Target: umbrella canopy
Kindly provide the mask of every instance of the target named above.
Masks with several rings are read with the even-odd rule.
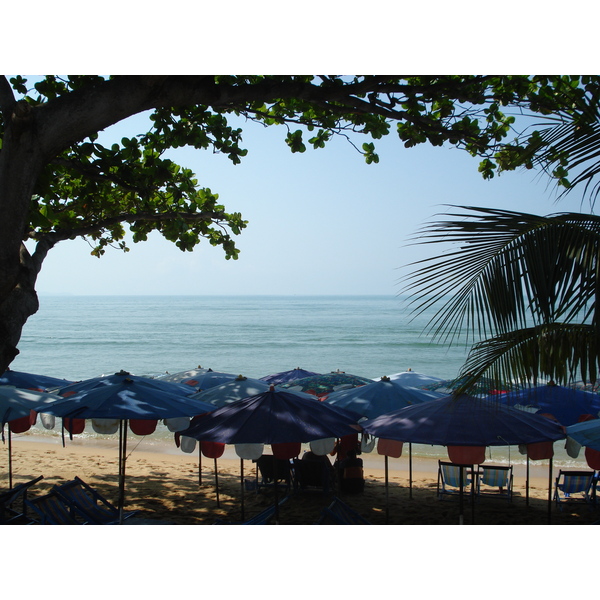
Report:
[[[215,386],[203,391],[193,394],[191,398],[196,399],[216,407],[221,407],[243,399],[269,391],[272,385],[260,380],[242,377],[239,377],[234,380]],[[292,392],[288,390],[296,396],[315,400],[313,396],[300,392]]]
[[[361,429],[356,425],[357,416],[341,409],[332,407],[313,398],[305,399],[287,391],[273,389],[217,409],[211,413],[198,417],[193,425],[181,432],[182,436],[191,437],[201,441],[208,441],[229,444],[272,444],[292,442],[299,442],[303,443],[325,438],[338,437],[356,433]]]
[[[316,375],[300,379],[281,385],[280,388],[295,391],[299,391],[311,394],[320,397],[324,396],[332,392],[344,389],[348,389],[373,383],[371,379],[338,371],[327,374]]]
[[[123,371],[114,375],[96,378],[61,388],[58,393],[62,398],[58,400],[45,401],[34,407],[37,412],[51,414],[65,418],[95,419],[164,419],[194,416],[215,409],[211,405],[189,398],[191,390],[188,386],[135,376]]]
[[[568,436],[572,438],[580,444],[594,450],[600,451],[600,419],[591,420],[579,423],[566,427],[566,432]]]
[[[0,417],[2,425],[13,420],[30,415],[31,411],[41,402],[59,400],[58,396],[42,392],[17,388],[17,387],[5,385],[0,385]]]
[[[198,390],[206,390],[221,384],[243,377],[243,375],[213,371],[212,369],[208,369],[206,372],[198,374],[190,378],[183,378],[179,383],[190,386]]]
[[[204,374],[210,370],[199,366],[196,368],[174,373],[167,373],[157,378],[161,380],[174,383],[183,383],[192,387],[194,387],[197,382],[196,378]]]
[[[65,386],[73,382],[63,379],[15,371],[8,369],[0,378],[0,384],[5,385],[14,386],[18,388],[42,391],[49,389],[53,389]]]
[[[270,384],[279,385],[307,377],[319,375],[319,373],[308,371],[298,367],[294,369],[270,375],[260,378],[260,380]]]
[[[498,397],[499,401],[511,407],[521,407],[527,410],[551,414],[564,426],[569,426],[578,422],[581,416],[589,414],[598,416],[600,409],[600,395],[595,393],[551,384],[538,386],[503,394]]]
[[[420,387],[433,384],[436,384],[443,381],[441,378],[424,375],[410,370],[386,376],[387,378],[399,385],[406,387]]]
[[[394,382],[384,379],[363,386],[331,393],[325,400],[327,404],[351,410],[365,417],[371,419],[383,414],[408,406],[443,397],[443,394],[398,385]]]
[[[528,444],[566,438],[563,428],[557,423],[540,415],[533,414],[511,408],[497,402],[465,395],[459,396],[448,396],[388,413],[362,423],[364,431],[376,437],[414,443],[448,446],[494,446]]]
[[[505,383],[500,383],[492,379],[486,378],[480,378],[471,392],[471,393],[484,396],[502,394],[509,391],[518,389],[517,385]],[[463,376],[452,380],[441,380],[437,382],[427,384],[419,387],[432,391],[437,391],[449,394],[465,383],[467,376]]]

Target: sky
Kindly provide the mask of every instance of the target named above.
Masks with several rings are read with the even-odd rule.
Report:
[[[531,171],[509,172],[486,182],[477,171],[479,160],[456,148],[435,148],[425,145],[405,150],[395,133],[375,142],[381,162],[369,165],[350,143],[342,138],[333,139],[325,148],[292,155],[285,142],[285,130],[244,123],[243,145],[249,152],[239,165],[234,165],[223,155],[192,149],[172,151],[171,158],[196,172],[200,184],[219,194],[219,200],[230,211],[240,211],[249,224],[235,240],[240,251],[239,260],[226,260],[223,251],[203,240],[193,252],[182,252],[156,232],[147,242],[131,244],[129,254],[110,247],[102,258],[91,257],[89,244],[81,240],[60,242],[47,256],[36,286],[40,294],[103,295],[123,294],[165,295],[265,295],[395,295],[402,291],[400,280],[410,269],[409,264],[439,251],[435,247],[411,244],[411,238],[430,220],[449,210],[448,205],[495,207],[541,214],[580,209],[580,196],[576,193],[556,205],[556,194],[545,177]],[[131,124],[123,123],[104,133],[107,140],[142,131],[139,116]],[[357,136],[355,142],[371,141],[364,136]]]

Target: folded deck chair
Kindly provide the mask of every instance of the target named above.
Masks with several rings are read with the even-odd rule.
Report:
[[[345,525],[368,525],[372,524],[368,520],[358,513],[337,497],[334,497],[334,499],[328,507],[324,508],[319,519],[316,524],[322,525],[326,524]]]
[[[591,499],[590,495],[594,481],[595,471],[566,471],[560,470],[555,483],[554,499],[559,509],[563,508],[561,503],[568,501],[583,501],[587,503],[591,503]],[[572,494],[579,495],[573,498]]]
[[[119,510],[98,492],[79,478],[75,476],[74,480],[58,485],[53,488],[66,504],[81,516],[84,520],[90,524],[115,524],[120,521]],[[123,514],[123,520],[127,519],[138,513],[138,511],[130,511]]]
[[[477,496],[492,494],[506,497],[508,500],[512,500],[513,466],[480,465],[477,474]]]
[[[463,469],[463,492],[471,483],[471,478],[469,474],[471,471],[471,466],[459,465],[450,462],[438,461],[438,468],[437,491],[438,499],[442,499],[444,495],[454,495],[460,492],[460,469]]]
[[[0,495],[0,524],[7,524],[26,523],[31,521],[27,516],[27,506],[25,502],[29,489],[44,477],[40,476],[34,479],[18,485]]]
[[[62,498],[56,492],[56,490],[53,490],[46,495],[31,499],[26,499],[25,503],[30,511],[33,523],[45,525],[80,525],[88,523],[79,514],[64,503]]]

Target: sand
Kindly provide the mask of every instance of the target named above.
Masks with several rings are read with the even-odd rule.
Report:
[[[235,522],[241,519],[241,496],[240,461],[229,446],[218,462],[218,497],[215,483],[214,460],[203,457],[200,481],[198,466],[198,453],[186,454],[173,447],[142,442],[130,443],[126,474],[125,509],[139,511],[138,516],[146,523],[185,525],[213,524],[216,519]],[[374,525],[458,525],[460,520],[460,504],[457,496],[438,501],[436,494],[437,461],[430,459],[413,459],[413,484],[410,490],[408,458],[389,459],[389,485],[386,495],[384,458],[375,454],[363,454],[366,484],[363,494],[336,494]],[[118,485],[118,446],[116,437],[112,440],[72,439],[63,447],[59,439],[40,441],[32,435],[13,440],[13,485],[43,475],[44,479],[31,490],[31,496],[45,494],[53,485],[79,476],[116,504]],[[600,519],[600,511],[582,503],[568,503],[560,511],[554,506],[548,511],[548,467],[545,461],[541,464],[532,464],[530,471],[529,501],[526,500],[525,469],[523,465],[515,465],[514,493],[512,502],[496,497],[479,498],[474,505],[463,503],[463,524],[489,525],[549,525],[588,525]],[[280,510],[279,525],[315,524],[334,494],[314,490],[292,495]],[[245,490],[244,495],[244,517],[249,518],[273,503],[273,491],[263,489],[259,492]],[[244,479],[255,480],[255,467],[251,461],[244,461]],[[5,468],[0,476],[2,488],[8,488],[8,476]]]

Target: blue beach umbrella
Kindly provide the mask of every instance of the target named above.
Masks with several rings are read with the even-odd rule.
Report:
[[[346,373],[341,371],[337,371],[326,374],[316,375],[296,380],[280,385],[280,389],[285,389],[304,392],[320,397],[324,396],[335,391],[357,387],[373,383],[373,380],[364,377]]]
[[[41,403],[34,407],[35,412],[51,414],[62,418],[95,419],[114,419],[120,421],[119,434],[119,507],[121,515],[123,511],[127,432],[127,421],[131,419],[152,420],[192,417],[214,409],[211,405],[188,398],[191,390],[188,386],[137,376],[122,371],[114,375],[92,379],[59,389],[60,399]]]
[[[498,400],[507,406],[518,407],[531,411],[552,414],[563,426],[569,426],[577,423],[582,415],[590,414],[597,417],[600,411],[600,395],[592,392],[550,384],[510,392],[497,396]]]
[[[255,379],[242,377],[237,377],[236,379],[210,388],[194,394],[190,397],[209,404],[214,408],[224,406],[243,399],[269,391],[272,385],[263,381]],[[300,392],[291,392],[293,395],[314,400],[314,396]]]
[[[269,391],[235,402],[198,417],[192,426],[181,432],[181,436],[187,436],[202,441],[218,442],[228,444],[272,444],[294,442],[306,443],[314,440],[356,434],[361,429],[357,424],[358,416],[352,412],[330,406],[313,398],[302,398],[293,393],[272,387]]]
[[[361,428],[357,425],[358,415],[336,407],[329,406],[313,397],[303,398],[291,392],[277,389],[272,384],[269,391],[237,401],[217,409],[210,413],[197,417],[189,428],[181,432],[182,436],[190,437],[200,441],[207,441],[228,444],[259,444],[268,445],[293,442],[305,443],[310,441],[334,437],[340,437],[358,432]],[[276,521],[278,518],[278,503],[276,497],[275,501]],[[241,459],[241,480],[243,483],[243,459]],[[243,513],[243,485],[242,487],[242,515]]]
[[[8,369],[0,378],[0,385],[5,385],[14,386],[18,388],[42,391],[49,389],[55,389],[72,383],[71,381],[47,376],[15,371]]]
[[[410,370],[389,375],[386,377],[398,385],[405,387],[415,387],[419,388],[423,386],[436,384],[443,381],[441,378],[430,376],[415,372],[409,369]]]
[[[528,444],[547,441],[553,441],[565,438],[564,429],[557,423],[542,416],[511,408],[495,401],[465,395],[455,396],[451,395],[397,410],[362,423],[363,429],[374,436],[406,442],[446,446],[499,446]]]
[[[361,423],[365,431],[373,436],[405,442],[447,446],[499,446],[527,444],[558,440],[566,437],[563,427],[557,423],[542,416],[514,409],[497,402],[464,394],[459,396],[452,395],[394,411]],[[550,461],[549,491],[548,506],[550,512],[551,502],[551,472],[552,466]],[[460,490],[460,522],[462,522],[462,484]]]
[[[203,391],[230,381],[232,381],[239,377],[243,377],[243,375],[214,371],[209,368],[206,372],[198,374],[190,378],[185,378],[180,381],[180,383],[193,387],[197,391]]]
[[[4,425],[14,420],[29,416],[38,404],[42,401],[53,400],[57,400],[59,397],[43,392],[18,388],[14,386],[4,385],[0,385],[0,419],[2,427],[2,437],[4,441]],[[9,426],[8,433],[9,479],[9,487],[12,488],[12,439],[11,430]]]
[[[580,444],[598,451],[600,451],[600,419],[591,420],[574,424],[566,427],[566,432],[568,436],[572,438]]]
[[[196,368],[174,373],[167,373],[158,377],[159,380],[175,383],[184,383],[193,387],[196,382],[195,378],[209,371],[209,369],[199,366]]]
[[[270,375],[260,378],[260,380],[270,384],[279,385],[312,376],[319,375],[319,373],[308,371],[298,367],[294,369]]]
[[[393,382],[385,379],[355,388],[337,391],[328,395],[324,402],[330,405],[350,410],[359,414],[363,417],[371,419],[383,414],[391,412],[398,409],[443,397],[443,394],[407,387],[400,386]]]

